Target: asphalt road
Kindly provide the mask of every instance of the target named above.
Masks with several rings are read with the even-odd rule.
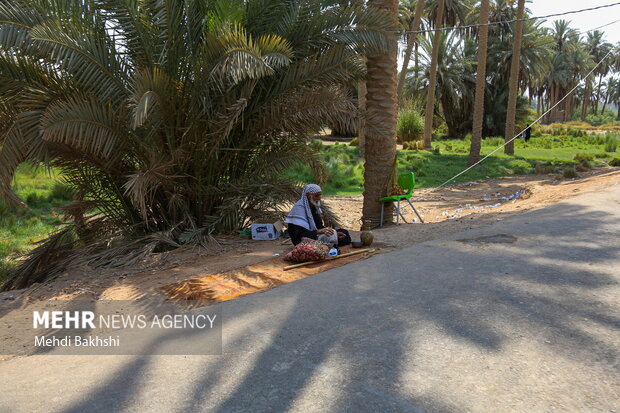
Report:
[[[620,184],[603,192],[587,194],[546,208],[391,253],[381,255],[223,305],[223,354],[218,356],[36,356],[0,361],[0,412],[287,412],[620,412]],[[473,239],[501,234],[486,241]]]

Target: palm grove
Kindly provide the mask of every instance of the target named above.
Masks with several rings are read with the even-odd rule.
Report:
[[[59,170],[72,192],[73,201],[63,207],[66,224],[30,253],[4,288],[18,288],[47,278],[77,261],[93,266],[126,264],[151,253],[190,243],[208,243],[211,234],[242,228],[258,211],[276,210],[297,197],[298,184],[281,173],[299,161],[312,165],[320,182],[323,168],[307,140],[323,126],[359,118],[365,158],[364,218],[376,221],[379,213],[378,198],[387,192],[393,178],[398,107],[426,107],[425,145],[431,145],[433,127],[445,123],[449,136],[460,137],[474,130],[473,147],[476,137],[505,134],[507,114],[521,128],[533,103],[542,112],[563,97],[602,57],[607,56],[587,83],[548,116],[550,121],[567,120],[575,113],[584,118],[620,100],[620,84],[608,75],[618,68],[618,60],[600,31],[581,35],[561,21],[550,31],[535,21],[522,22],[522,39],[515,39],[515,23],[476,28],[410,33],[418,30],[514,19],[523,7],[499,0],[481,8],[477,1],[431,0],[398,3],[394,0],[351,1],[201,0],[0,0],[0,182],[5,202],[24,206],[10,188],[17,165],[25,161]],[[397,88],[396,45],[400,37],[411,64],[404,68]],[[520,45],[516,76],[511,76],[513,44]],[[514,111],[509,111],[509,94],[514,98]],[[486,41],[487,54],[476,55]],[[477,70],[478,62],[483,62],[487,72]]]

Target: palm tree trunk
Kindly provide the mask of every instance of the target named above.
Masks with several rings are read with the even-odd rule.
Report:
[[[539,92],[537,95],[537,117],[539,117],[541,113],[541,95]]]
[[[602,74],[600,74],[597,90],[596,100],[596,103],[594,107],[594,114],[597,115],[598,113],[598,109],[600,101],[601,93],[601,89],[604,75]]]
[[[509,155],[514,155],[514,141],[511,141],[514,135],[517,99],[518,95],[521,47],[523,28],[523,21],[520,20],[515,23],[515,36],[511,61],[511,68],[509,84],[509,95],[507,113],[505,132],[505,137],[506,145],[504,148],[504,152]],[[525,0],[518,0],[517,19],[522,19],[524,14]]]
[[[367,93],[366,82],[365,80],[360,80],[358,86],[358,107],[360,114],[358,122],[359,156],[361,159],[365,159],[365,153],[366,127],[365,122],[366,124],[366,97]]]
[[[416,79],[419,71],[419,50],[418,52],[419,46],[419,42],[416,41],[415,44],[415,48],[414,67],[414,79]]]
[[[433,41],[433,45],[429,78],[429,83],[426,107],[425,112],[424,143],[425,148],[430,149],[432,140],[432,131],[435,102],[435,94],[437,75],[437,64],[439,49],[439,42],[442,34],[441,30],[437,30],[434,34]],[[442,29],[443,18],[445,6],[445,0],[439,0],[438,10],[437,11],[435,25],[435,29]]]
[[[589,81],[586,80],[582,105],[581,117],[581,121],[584,122],[586,119],[588,110],[589,98],[590,98],[589,93],[590,85]]]
[[[365,158],[364,181],[363,219],[376,224],[380,223],[381,205],[378,199],[385,196],[392,176],[396,151],[396,127],[398,106],[397,85],[397,35],[395,31],[390,37],[391,50],[383,53],[368,56],[367,60],[366,101],[366,107],[369,115],[366,120]],[[370,0],[368,5],[388,11],[396,28],[398,20],[398,0]],[[386,208],[386,220],[391,221],[392,208]]]
[[[572,93],[567,97],[566,102],[566,107],[565,112],[564,121],[570,121],[572,117],[574,98],[574,94]]]
[[[617,119],[618,120],[620,120],[620,101],[616,102],[617,105],[618,106]]]
[[[604,101],[601,112],[601,115],[604,115],[606,106],[607,106],[609,95],[607,92],[605,95]]]
[[[473,119],[472,136],[469,156],[468,161],[468,167],[480,161],[480,154],[484,114],[484,99],[486,80],[486,68],[488,37],[488,32],[489,28],[487,24],[489,19],[489,0],[482,0],[481,4],[480,17],[479,21],[482,26],[480,27],[476,84],[475,95]]]
[[[414,45],[417,37],[417,33],[409,33],[407,36],[407,45],[403,63],[400,74],[398,83],[397,92],[400,101],[402,98],[402,92],[404,85],[407,71],[411,57]],[[419,28],[422,16],[425,0],[418,0],[414,13],[414,17],[412,22],[409,27],[409,30],[414,32],[418,30]]]

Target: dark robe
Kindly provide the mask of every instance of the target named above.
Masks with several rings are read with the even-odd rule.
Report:
[[[317,230],[321,229],[325,228],[324,224],[320,215],[316,210],[316,208],[311,203],[310,208],[317,229],[313,231],[307,229],[301,226],[294,224],[287,224],[287,229],[293,245],[296,245],[300,243],[302,238],[304,237],[316,240],[318,237]],[[351,238],[349,232],[344,229],[336,229],[337,232],[345,234],[344,238],[338,240],[338,246],[343,246],[351,243]]]

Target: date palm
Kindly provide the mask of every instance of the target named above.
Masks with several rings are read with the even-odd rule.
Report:
[[[396,151],[396,127],[398,108],[397,81],[397,33],[393,31],[389,38],[390,48],[386,51],[368,55],[367,61],[366,102],[367,119],[365,125],[365,152],[363,220],[375,224],[380,222],[381,206],[378,200],[386,195],[388,189],[391,185],[391,178],[393,174]],[[371,9],[384,10],[388,15],[394,28],[398,27],[398,0],[372,0],[368,3]],[[388,208],[387,218],[392,210]]]
[[[385,11],[352,6],[334,6],[332,1],[220,0],[165,0],[150,2],[135,0],[0,0],[0,181],[5,196],[19,203],[9,186],[16,167],[24,160],[58,168],[75,193],[75,202],[65,206],[68,224],[37,247],[5,287],[21,287],[61,271],[68,263],[79,258],[88,265],[116,265],[138,260],[146,253],[174,247],[186,242],[203,242],[214,231],[227,231],[245,225],[256,211],[278,210],[284,201],[296,198],[293,183],[280,173],[295,162],[313,159],[306,144],[308,136],[338,115],[356,110],[344,86],[364,76],[365,70],[361,56],[387,49],[386,35],[394,29]]]
[[[477,67],[476,82],[475,99],[473,117],[472,136],[468,161],[469,166],[473,165],[480,160],[480,154],[484,115],[484,101],[486,78],[487,49],[489,28],[487,24],[489,19],[489,0],[482,0],[481,3],[479,23],[482,25],[479,30],[479,35],[478,62]]]
[[[514,155],[514,143],[513,139],[515,131],[515,123],[517,100],[519,89],[520,59],[522,43],[523,23],[522,19],[525,13],[525,0],[518,0],[517,13],[517,19],[520,19],[515,23],[515,33],[513,45],[513,50],[511,60],[511,68],[509,82],[509,92],[507,113],[506,120],[506,127],[504,135],[506,143],[504,150],[505,154]]]
[[[431,148],[433,122],[435,106],[435,100],[437,76],[437,69],[439,48],[439,44],[442,33],[439,29],[441,29],[443,24],[443,18],[445,10],[445,0],[439,0],[433,21],[435,22],[434,27],[438,30],[434,32],[431,55],[428,94],[425,111],[425,119],[423,139],[425,148]]]
[[[401,27],[405,29],[406,32],[404,38],[405,38],[406,46],[403,63],[399,77],[397,89],[397,93],[400,99],[401,99],[409,64],[415,43],[416,44],[418,33],[414,33],[419,29],[424,8],[425,0],[408,0],[401,4],[399,9],[400,13]]]

